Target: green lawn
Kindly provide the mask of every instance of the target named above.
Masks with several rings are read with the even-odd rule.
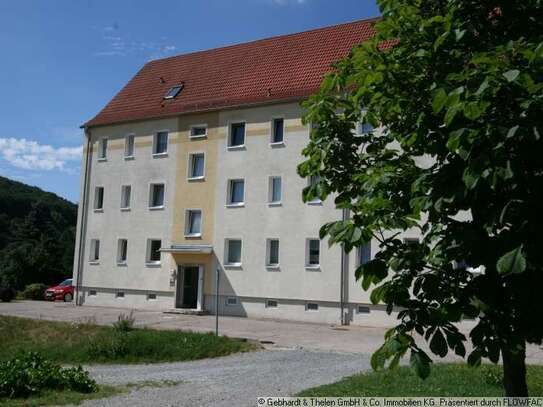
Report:
[[[34,320],[16,317],[0,316],[0,360],[11,359],[19,350],[39,352],[47,359],[61,363],[87,364],[104,363],[145,363],[192,360],[223,356],[234,353],[254,350],[257,346],[244,341],[206,334],[183,331],[161,331],[149,329],[137,329],[127,332],[119,332],[112,327],[100,326],[88,323],[80,324]]]
[[[55,405],[79,404],[84,400],[104,398],[109,397],[127,391],[127,388],[119,388],[111,386],[100,386],[98,392],[92,393],[80,393],[73,391],[53,391],[51,390],[42,392],[27,398],[18,398],[12,399],[4,398],[0,398],[0,405],[3,407],[44,406]]]
[[[349,396],[356,397],[365,397],[369,396],[384,397],[448,396],[452,397],[473,396],[503,396],[503,390],[501,384],[501,367],[492,365],[484,365],[478,368],[471,368],[465,365],[457,364],[434,364],[430,377],[425,380],[418,379],[408,367],[400,367],[392,371],[369,372],[348,377],[338,382],[305,390],[298,396],[333,397]],[[528,366],[528,383],[530,396],[543,396],[543,366]]]

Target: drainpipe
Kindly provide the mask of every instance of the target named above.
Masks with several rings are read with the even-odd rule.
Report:
[[[347,280],[348,268],[348,256],[345,250],[345,245],[343,242],[341,245],[341,269],[340,276],[340,310],[341,314],[340,317],[341,325],[347,325],[348,323],[345,319],[345,297],[346,295],[345,284]],[[349,209],[342,209],[342,220],[344,221],[349,218]]]
[[[76,305],[82,305],[81,293],[83,269],[84,247],[84,241],[86,234],[87,209],[88,193],[88,186],[90,174],[92,152],[91,151],[92,146],[90,130],[86,127],[84,129],[87,142],[84,170],[83,184],[82,186],[83,190],[82,199],[80,203],[81,211],[78,252],[77,271],[77,280],[75,290],[75,295]]]

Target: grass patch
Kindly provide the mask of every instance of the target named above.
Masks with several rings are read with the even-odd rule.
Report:
[[[26,398],[16,398],[12,399],[6,398],[0,398],[0,405],[4,407],[40,406],[55,405],[80,404],[83,400],[106,398],[128,391],[129,388],[100,385],[97,392],[91,393],[81,393],[67,390],[59,391],[48,390]]]
[[[123,332],[108,326],[100,326],[89,323],[70,323],[35,320],[0,315],[0,360],[10,359],[19,351],[29,351],[38,352],[45,358],[55,362],[73,364],[122,363],[145,363],[179,361],[184,361],[223,356],[234,353],[255,350],[256,346],[250,343],[225,337],[217,337],[212,334],[206,334],[183,331],[163,331],[148,329],[133,329],[127,332]]]
[[[334,383],[304,390],[298,396],[311,397],[339,397],[343,396],[362,397],[401,397],[434,396],[464,397],[473,396],[502,397],[504,393],[501,383],[502,374],[500,366],[490,365],[484,365],[478,368],[473,368],[460,364],[434,364],[431,375],[425,381],[419,378],[407,367],[400,367],[392,371],[369,372],[348,377]],[[528,366],[527,373],[527,378],[530,396],[543,396],[543,366]]]

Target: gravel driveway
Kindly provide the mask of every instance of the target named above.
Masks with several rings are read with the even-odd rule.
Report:
[[[326,352],[316,352],[301,350],[267,350],[198,361],[161,364],[92,366],[87,368],[99,383],[120,384],[165,380],[182,381],[178,385],[167,387],[149,387],[133,390],[129,393],[111,398],[84,402],[82,406],[188,406],[192,407],[209,406],[233,406],[237,407],[256,406],[256,396],[289,396],[307,388],[336,381],[341,378],[370,368],[368,356],[361,354]]]

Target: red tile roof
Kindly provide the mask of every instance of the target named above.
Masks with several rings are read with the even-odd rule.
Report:
[[[287,35],[279,36],[231,46],[186,54],[148,62],[128,83],[94,118],[87,122],[84,126],[96,126],[144,119],[157,118],[247,105],[302,99],[317,91],[324,74],[330,71],[332,63],[347,55],[354,46],[370,38],[375,32],[373,26],[377,19],[368,19]],[[175,99],[163,100],[164,95],[171,87],[184,82],[184,88]]]

